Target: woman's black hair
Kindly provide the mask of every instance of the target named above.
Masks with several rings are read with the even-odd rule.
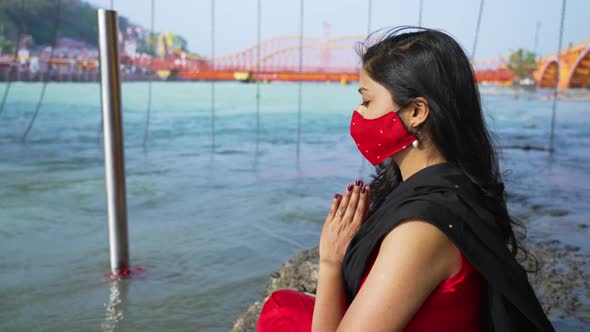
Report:
[[[375,41],[372,33],[365,42],[357,44],[357,50],[362,60],[362,67],[370,77],[388,90],[397,105],[407,105],[417,97],[425,97],[429,106],[429,116],[419,132],[427,132],[431,141],[438,149],[447,161],[458,165],[480,190],[487,204],[494,211],[505,238],[506,244],[515,258],[520,253],[522,262],[531,259],[526,272],[538,272],[538,260],[521,244],[526,235],[526,229],[521,221],[509,215],[507,208],[505,190],[494,141],[485,124],[478,87],[470,61],[457,41],[444,32],[430,29],[410,26],[403,26],[391,29]],[[370,183],[372,195],[369,210],[369,216],[382,204],[386,196],[395,189],[401,180],[400,169],[390,157],[389,159],[378,165]],[[520,228],[519,237],[515,237],[515,228]]]

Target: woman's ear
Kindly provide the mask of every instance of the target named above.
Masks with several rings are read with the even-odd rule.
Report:
[[[420,127],[424,123],[425,123],[429,115],[429,107],[428,102],[425,98],[421,97],[416,97],[412,103],[410,117],[410,123],[412,127]]]

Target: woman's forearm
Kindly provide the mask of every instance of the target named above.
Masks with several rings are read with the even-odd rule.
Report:
[[[336,331],[344,314],[342,306],[343,288],[343,280],[341,264],[327,263],[320,262],[318,282],[312,322],[312,332]]]

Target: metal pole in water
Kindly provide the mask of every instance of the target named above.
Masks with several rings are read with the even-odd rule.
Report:
[[[116,12],[111,10],[99,9],[97,13],[98,23],[98,34],[101,83],[101,97],[103,120],[105,167],[105,177],[107,196],[111,273],[116,274],[129,268],[129,256],[127,222],[126,189],[124,159],[123,124],[122,119],[120,74],[118,44],[118,21]]]

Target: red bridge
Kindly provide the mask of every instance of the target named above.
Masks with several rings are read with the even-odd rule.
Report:
[[[360,59],[354,50],[358,43],[365,40],[365,35],[350,35],[330,39],[314,37],[284,36],[272,38],[239,52],[210,58],[196,56],[173,48],[163,57],[152,57],[145,55],[131,56],[122,52],[120,62],[124,65],[133,65],[151,69],[164,79],[172,75],[184,80],[299,81],[337,81],[345,84],[359,79]],[[534,74],[538,87],[554,87],[556,78],[556,71],[559,65],[559,80],[558,84],[560,88],[590,88],[590,39],[583,42],[569,46],[557,54],[551,54],[538,59],[537,68]],[[492,82],[502,85],[509,85],[514,77],[507,68],[507,60],[510,56],[502,56],[497,58],[473,62],[477,82]],[[92,58],[76,60],[75,67],[85,71],[96,71],[98,59]],[[72,65],[71,59],[54,57],[49,61],[59,67]],[[0,61],[0,65],[8,66],[13,59],[9,57]]]

